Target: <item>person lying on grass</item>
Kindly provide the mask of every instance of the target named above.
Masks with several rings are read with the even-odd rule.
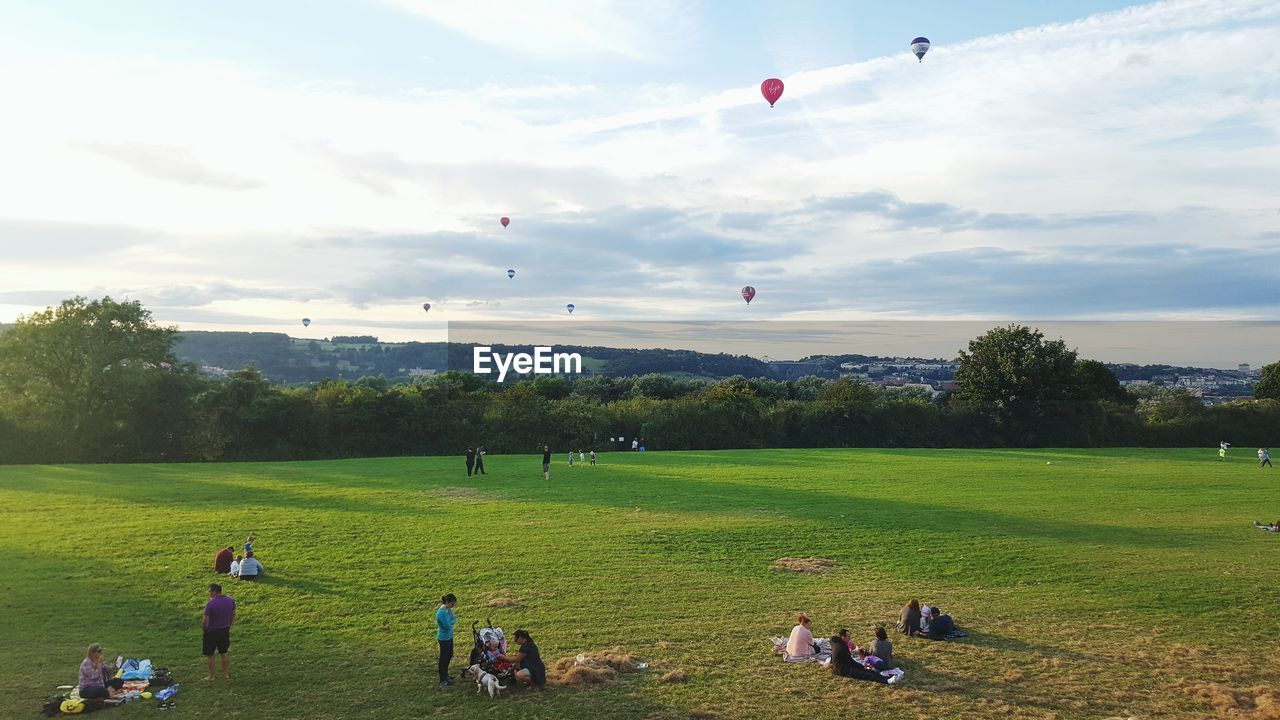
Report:
[[[1256,520],[1253,523],[1255,527],[1270,532],[1280,532],[1280,520],[1275,521],[1273,524],[1265,525]]]
[[[114,691],[119,691],[122,687],[124,680],[114,677],[118,668],[112,664],[103,662],[101,644],[93,643],[88,648],[86,657],[81,663],[78,682],[79,694],[82,699],[102,699],[111,697]]]
[[[792,628],[786,647],[786,654],[791,657],[807,657],[817,655],[818,651],[811,630],[811,620],[806,616],[802,614],[798,617],[797,625]]]
[[[514,663],[519,669],[515,675],[516,680],[522,684],[531,685],[539,689],[544,688],[546,683],[546,668],[540,656],[540,651],[527,631],[519,628],[512,636],[519,646],[519,651],[513,655],[504,655],[500,656],[501,661]]]
[[[880,673],[863,667],[852,655],[843,637],[838,635],[831,638],[832,654],[830,669],[834,675],[885,684],[893,684],[897,682],[899,675],[884,676]]]

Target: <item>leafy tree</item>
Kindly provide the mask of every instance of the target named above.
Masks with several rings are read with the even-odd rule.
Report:
[[[991,330],[969,343],[968,351],[960,351],[955,379],[961,388],[953,395],[952,402],[990,415],[1008,432],[1017,433],[1034,429],[1060,403],[1071,397],[1076,384],[1074,374],[1076,355],[1061,339],[1046,341],[1042,333],[1030,327],[1010,325]]]
[[[133,392],[147,376],[166,371],[161,366],[172,362],[171,349],[176,331],[156,325],[139,302],[117,302],[108,297],[92,301],[78,296],[52,308],[26,316],[0,336],[0,383],[12,417],[46,434],[51,443],[52,458],[69,460],[98,458],[116,444],[115,437],[136,398]]]
[[[1125,405],[1136,405],[1136,399],[1121,386],[1115,374],[1101,362],[1094,360],[1078,360],[1072,371],[1077,397],[1083,400],[1096,400],[1113,402]]]
[[[1261,370],[1261,377],[1254,387],[1254,396],[1258,399],[1267,399],[1280,400],[1280,361],[1264,366]]]

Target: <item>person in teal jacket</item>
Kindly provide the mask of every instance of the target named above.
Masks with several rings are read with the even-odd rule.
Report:
[[[438,668],[441,687],[448,687],[452,685],[449,676],[449,665],[452,659],[454,650],[453,644],[454,632],[457,616],[453,609],[458,599],[450,592],[442,597],[442,603],[436,613],[437,635],[440,651]]]

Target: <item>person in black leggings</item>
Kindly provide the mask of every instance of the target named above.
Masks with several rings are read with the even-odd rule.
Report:
[[[452,683],[449,678],[449,665],[452,659],[454,651],[454,627],[457,619],[453,609],[457,598],[450,592],[442,597],[442,603],[436,614],[437,634],[440,652],[438,666],[438,670],[441,687],[449,687]]]

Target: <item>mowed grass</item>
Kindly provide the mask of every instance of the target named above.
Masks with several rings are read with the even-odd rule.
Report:
[[[1280,601],[1280,537],[1251,528],[1251,520],[1280,516],[1280,472],[1259,469],[1246,452],[1220,463],[1212,450],[1125,450],[1095,451],[813,450],[604,454],[598,467],[568,467],[559,453],[549,483],[542,480],[539,457],[489,456],[487,476],[467,478],[461,458],[400,458],[326,462],[0,468],[0,718],[33,717],[39,700],[59,684],[72,683],[87,643],[170,667],[182,684],[177,711],[185,718],[794,718],[927,718],[1280,717]],[[488,617],[508,631],[529,628],[548,660],[619,647],[653,664],[606,687],[513,692],[493,703],[466,684],[446,693],[436,685],[433,613],[445,591],[460,597],[457,672],[469,647],[471,621]],[[962,641],[940,643],[892,637],[907,678],[894,688],[838,679],[815,667],[783,664],[765,638],[788,633],[797,612],[809,613],[820,636],[846,626],[865,641],[876,623],[891,625],[910,596],[941,606],[970,634]],[[198,625],[214,552],[253,533],[268,574],[258,585],[223,581],[239,605],[231,683],[206,686]],[[836,562],[824,576],[769,571],[776,558],[813,556]],[[112,717],[153,714],[145,704],[113,710]],[[686,673],[687,683],[660,681],[672,669]]]

